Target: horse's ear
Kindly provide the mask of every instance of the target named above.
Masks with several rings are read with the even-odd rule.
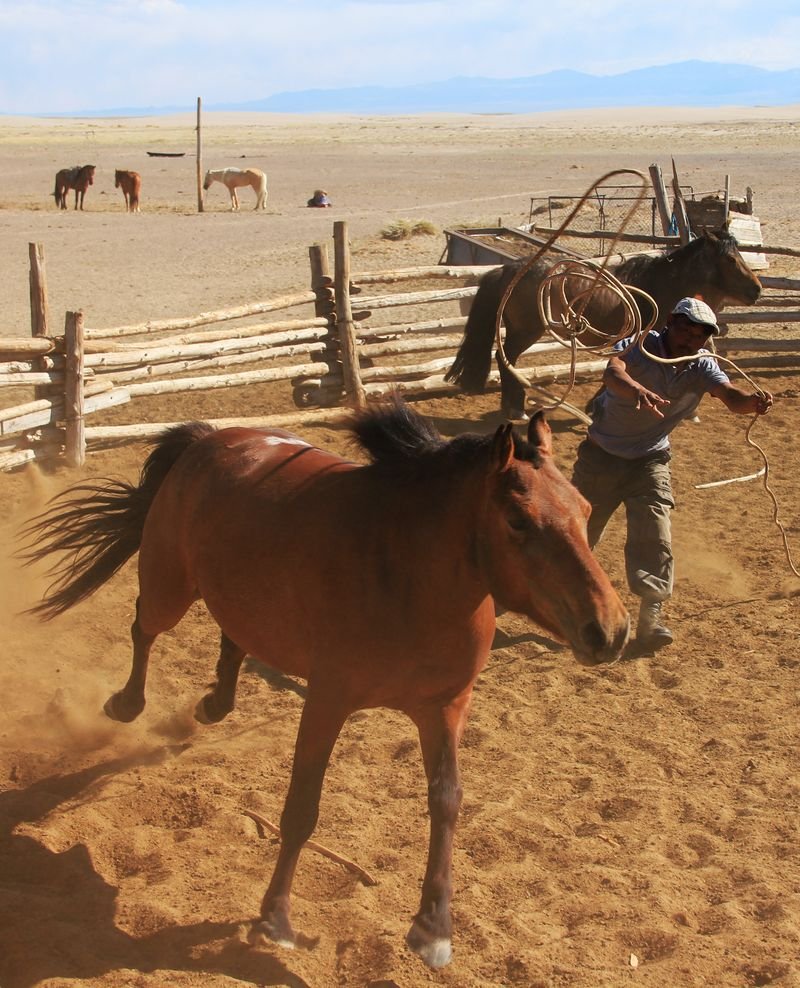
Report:
[[[552,431],[545,417],[544,411],[540,410],[534,414],[529,423],[528,428],[528,441],[542,454],[547,455],[551,455],[553,450],[552,441]]]
[[[514,450],[513,427],[509,422],[498,427],[493,438],[491,448],[491,465],[500,472],[509,468],[514,458]]]

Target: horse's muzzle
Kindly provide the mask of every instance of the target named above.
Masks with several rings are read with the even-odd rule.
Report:
[[[584,625],[580,630],[577,642],[573,643],[573,651],[578,661],[583,665],[591,666],[614,661],[619,658],[628,641],[630,633],[630,617],[626,614],[623,622],[609,632],[596,621],[591,621]]]

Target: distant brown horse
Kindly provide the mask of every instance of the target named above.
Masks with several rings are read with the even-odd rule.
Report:
[[[615,277],[623,283],[645,291],[655,300],[660,320],[664,321],[677,301],[686,296],[700,295],[717,313],[727,301],[749,305],[758,299],[762,286],[740,254],[735,238],[724,230],[706,232],[688,244],[656,255],[639,255],[629,258],[613,270]],[[483,392],[490,371],[498,308],[507,286],[525,261],[520,259],[482,275],[465,327],[463,340],[445,379],[457,383],[468,393]],[[513,290],[503,311],[505,330],[504,351],[512,366],[521,354],[541,337],[545,330],[538,309],[538,289],[550,270],[554,260],[543,258],[527,271]],[[596,292],[585,312],[589,323],[602,331],[612,331],[619,324],[620,306],[618,298],[607,289]],[[525,391],[522,383],[500,362],[501,400],[504,413],[511,419],[524,418]],[[653,308],[635,295],[640,310]],[[642,311],[643,323],[647,323],[654,314],[650,311]]]
[[[115,188],[121,187],[125,201],[126,211],[139,213],[140,209],[140,200],[141,178],[140,174],[134,171],[122,170],[117,169],[115,172]]]
[[[75,192],[75,209],[79,209],[83,210],[84,196],[89,186],[93,184],[96,165],[85,165],[60,170],[56,173],[54,195],[56,203],[61,209],[67,209],[67,192],[72,188]]]
[[[233,709],[238,675],[245,654],[308,682],[289,787],[280,823],[281,841],[273,873],[250,937],[294,946],[289,899],[299,854],[315,828],[324,776],[338,735],[350,714],[363,708],[384,707],[405,712],[417,726],[426,778],[431,841],[419,908],[407,937],[410,947],[434,968],[448,963],[451,953],[451,872],[453,839],[461,798],[457,751],[467,720],[474,683],[488,659],[495,628],[495,603],[527,616],[570,645],[578,661],[590,666],[617,659],[628,637],[628,614],[586,542],[587,504],[554,464],[551,433],[541,413],[531,420],[524,440],[507,423],[488,436],[463,434],[448,442],[407,406],[398,401],[359,413],[353,431],[372,462],[364,466],[319,449],[284,431],[232,428],[216,431],[204,422],[176,427],[163,434],[146,460],[138,486],[114,480],[76,484],[27,526],[25,557],[33,561],[59,553],[55,582],[35,611],[47,618],[58,615],[97,590],[138,550],[139,595],[132,629],[133,661],[127,684],[108,699],[104,710],[114,720],[130,722],[144,709],[148,657],[156,637],[176,625],[194,601],[202,598],[222,632],[216,684],[199,702],[195,715],[202,723],[218,722]]]

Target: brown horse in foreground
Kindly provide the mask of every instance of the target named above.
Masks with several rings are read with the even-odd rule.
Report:
[[[84,196],[89,187],[94,181],[96,165],[83,165],[58,171],[55,180],[54,196],[57,206],[63,209],[67,209],[67,192],[73,188],[75,192],[75,209],[79,209],[79,197],[80,199],[80,209],[83,210]]]
[[[294,945],[288,901],[299,852],[314,830],[326,766],[345,719],[357,709],[380,706],[404,711],[417,725],[428,783],[430,846],[420,905],[406,941],[431,967],[443,966],[451,957],[451,864],[454,830],[462,796],[456,757],[476,679],[487,661],[495,628],[495,603],[525,615],[571,646],[578,660],[588,666],[617,659],[628,636],[628,615],[586,543],[587,504],[554,465],[549,428],[541,415],[532,418],[525,441],[504,424],[491,436],[463,435],[448,442],[404,404],[397,402],[358,414],[353,430],[373,462],[365,467],[314,447],[284,431],[231,428],[216,432],[204,422],[175,427],[161,437],[146,460],[138,486],[112,481],[73,486],[26,527],[24,558],[39,560],[58,550],[71,553],[54,570],[57,579],[35,611],[50,619],[97,590],[138,549],[139,594],[132,631],[133,665],[127,684],[106,702],[109,717],[130,722],[144,709],[147,661],[155,637],[175,626],[195,599],[202,598],[222,631],[216,686],[197,704],[196,717],[204,723],[219,721],[233,709],[238,672],[246,654],[309,682],[281,824],[281,849],[250,940]]]
[[[122,188],[123,195],[125,200],[126,211],[139,213],[140,209],[141,176],[138,172],[118,169],[115,172],[115,188]]]
[[[735,238],[724,230],[706,232],[688,244],[656,255],[637,255],[622,262],[612,273],[620,282],[646,291],[657,304],[659,320],[664,321],[676,303],[685,296],[700,295],[717,313],[727,301],[750,306],[758,299],[762,286],[740,254]],[[468,393],[483,392],[490,371],[498,310],[507,286],[525,261],[519,260],[487,272],[481,279],[466,323],[463,340],[445,379],[458,384]],[[505,330],[504,351],[513,366],[521,354],[542,337],[545,330],[538,309],[539,288],[554,262],[545,258],[536,263],[515,286],[503,311]],[[608,289],[600,289],[593,296],[584,314],[590,323],[599,330],[613,335],[621,321],[621,306]],[[525,388],[500,362],[501,400],[504,413],[511,419],[524,418]],[[635,297],[645,325],[652,317],[651,306]],[[586,288],[586,283],[582,281],[566,291],[568,299]],[[582,341],[592,345],[598,343],[597,336]]]

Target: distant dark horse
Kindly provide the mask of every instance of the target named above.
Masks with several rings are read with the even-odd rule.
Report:
[[[705,233],[687,245],[654,256],[640,255],[624,261],[612,273],[622,283],[644,290],[655,300],[660,320],[664,320],[679,299],[691,295],[699,295],[717,312],[727,302],[752,305],[760,295],[761,285],[740,254],[734,237],[725,230]],[[491,366],[497,312],[506,287],[525,261],[519,260],[490,271],[481,278],[465,328],[464,336],[454,361],[446,375],[446,380],[456,383],[467,393],[480,393],[484,391]],[[542,336],[545,330],[539,316],[537,296],[540,285],[553,264],[553,260],[541,259],[525,274],[513,290],[503,311],[505,330],[504,351],[512,366],[521,354]],[[620,325],[620,304],[609,290],[598,290],[584,314],[597,329],[611,333]],[[502,409],[509,418],[523,418],[525,387],[500,363]],[[648,322],[653,315],[651,311],[642,311],[643,323]],[[651,309],[647,303],[638,303],[640,310]]]
[[[75,189],[75,209],[79,209],[79,197],[80,199],[80,209],[83,210],[83,203],[85,194],[89,186],[93,184],[96,165],[83,165],[58,171],[55,180],[54,194],[56,205],[62,209],[67,209],[67,192],[71,189]]]
[[[207,424],[180,425],[161,436],[145,464],[139,486],[118,481],[82,482],[62,493],[27,529],[29,559],[45,559],[54,552],[58,579],[36,611],[46,617],[58,615],[98,589],[138,550],[139,593],[132,630],[133,662],[127,685],[110,697],[104,710],[117,721],[131,722],[144,708],[148,655],[157,636],[175,626],[193,602],[202,597],[222,632],[216,684],[199,702],[196,715],[202,723],[218,722],[233,709],[238,674],[245,654],[308,682],[286,801],[280,821],[281,841],[273,874],[250,938],[293,946],[295,938],[290,919],[290,892],[299,854],[316,826],[324,775],[340,729],[354,710],[382,706],[406,712],[419,729],[430,823],[429,853],[418,912],[406,940],[429,965],[439,968],[451,959],[451,849],[461,796],[457,751],[466,723],[474,683],[488,659],[495,628],[495,603],[527,616],[572,646],[578,660],[589,666],[617,659],[628,636],[628,617],[617,594],[589,548],[586,535],[587,504],[555,466],[550,430],[541,414],[533,417],[524,440],[502,424],[493,436],[461,435],[448,442],[407,406],[397,403],[364,411],[354,420],[355,433],[372,462],[365,467],[314,447],[285,431],[231,428],[216,432]]]

